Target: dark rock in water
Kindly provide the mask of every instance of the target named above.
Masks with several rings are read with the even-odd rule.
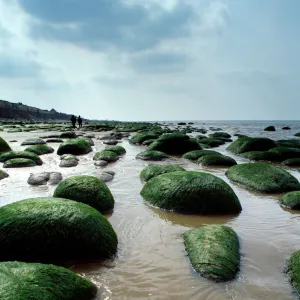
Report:
[[[290,159],[285,160],[281,163],[284,165],[292,167],[300,167],[300,158],[292,158]]]
[[[97,287],[91,282],[81,277],[69,270],[58,266],[34,263],[14,262],[2,262],[0,265],[0,280],[1,284],[0,293],[0,298],[4,300],[19,300],[32,299],[55,300],[59,299],[68,300],[92,300],[97,292]]]
[[[136,159],[147,160],[159,161],[170,157],[165,153],[160,151],[150,150],[146,150],[148,151],[141,152],[136,155]]]
[[[282,130],[291,130],[291,128],[287,126],[283,127],[282,126]]]
[[[109,162],[114,162],[118,160],[119,159],[118,155],[114,152],[112,151],[105,150],[98,152],[94,154],[93,160],[103,160]]]
[[[248,152],[242,153],[242,156],[251,160],[258,161],[278,161],[278,156],[276,153],[268,151],[250,151]]]
[[[300,158],[300,149],[296,148],[284,147],[277,147],[270,149],[268,152],[274,153],[276,156],[277,157],[277,161],[283,161],[287,159],[294,158]]]
[[[299,132],[295,134],[295,135],[293,136],[300,137],[300,132]]]
[[[142,145],[147,146],[148,146],[152,143],[156,141],[156,139],[148,139],[150,140],[145,140],[142,144]]]
[[[60,145],[57,151],[57,153],[58,155],[67,154],[79,155],[86,154],[92,151],[92,149],[90,145],[86,140],[78,138],[74,139],[71,139],[66,141],[61,144]]]
[[[212,131],[223,131],[223,129],[222,128],[214,127],[210,127],[208,128]]]
[[[35,145],[27,147],[25,150],[26,151],[32,152],[38,155],[40,155],[49,154],[54,152],[54,149],[51,147],[47,145],[43,144],[44,145]]]
[[[209,134],[209,137],[214,138],[218,138],[216,139],[221,138],[227,138],[227,139],[231,138],[231,135],[225,132],[214,132],[213,134]]]
[[[5,178],[9,177],[9,175],[4,171],[0,169],[0,180],[4,179]]]
[[[25,158],[15,158],[5,161],[5,162],[3,166],[5,168],[16,168],[27,167],[31,167],[36,166],[36,164],[33,160]]]
[[[10,140],[12,141],[8,141],[11,142],[17,142],[17,140]]]
[[[179,125],[188,125],[184,122],[178,122],[180,123],[176,123]]]
[[[9,151],[11,152],[4,153],[0,155],[0,162],[5,162],[8,160],[17,158],[21,158],[30,159],[34,161],[37,165],[42,165],[43,163],[39,156],[34,153],[26,151]]]
[[[92,139],[93,138],[95,138],[95,135],[93,134],[88,134],[84,136],[84,137]]]
[[[105,171],[103,172],[99,175],[98,174],[97,178],[104,182],[108,182],[112,180],[113,180],[114,176],[115,175],[110,173],[112,172]]]
[[[300,148],[300,139],[290,139],[288,140],[281,140],[275,141],[276,145],[276,146],[281,147],[299,148]]]
[[[253,190],[264,193],[279,193],[300,190],[300,184],[296,178],[289,173],[282,169],[273,165],[265,163],[250,163],[246,164],[242,164],[236,165],[228,169],[225,175],[232,181],[240,184],[251,190]]]
[[[184,159],[188,159],[193,161],[197,160],[201,157],[205,155],[213,154],[216,155],[222,155],[221,153],[211,150],[195,150],[186,153],[182,156]]]
[[[108,162],[104,160],[97,160],[99,161],[95,161],[94,164],[95,166],[99,167],[103,167],[108,165]]]
[[[269,126],[265,128],[264,131],[276,131],[275,127],[273,126]]]
[[[22,144],[22,146],[27,145],[40,145],[45,144],[47,143],[43,140],[38,138],[33,139],[35,138],[31,139],[28,139],[22,142],[21,146]]]
[[[52,134],[48,135],[40,137],[42,139],[48,138],[52,138],[56,139],[60,138],[60,135],[58,134]]]
[[[138,133],[132,137],[131,136],[130,143],[135,144],[141,144],[145,141],[151,139],[156,139],[161,135],[155,132],[149,131],[143,131]]]
[[[126,151],[124,147],[120,146],[106,146],[105,150],[111,151],[116,153],[118,155],[122,155],[126,153]]]
[[[4,139],[0,137],[0,154],[2,154],[8,152],[12,150],[8,144]]]
[[[289,275],[291,283],[298,293],[300,294],[300,267],[299,269],[300,261],[300,250],[295,252],[294,252],[291,257],[288,264],[287,273]]]
[[[62,138],[73,139],[77,138],[77,136],[75,132],[64,132],[58,137]]]
[[[180,166],[174,165],[149,165],[141,171],[140,176],[140,177],[142,180],[147,181],[156,176],[167,173],[178,171],[185,171],[185,169]]]
[[[223,180],[213,175],[206,173],[190,171],[178,171],[176,172],[167,173],[151,178],[144,186],[141,193],[144,199],[154,205],[164,209],[185,213],[206,214],[230,214],[239,213],[242,209],[238,198],[230,186]]]
[[[109,189],[103,181],[96,177],[92,176],[73,176],[62,181],[57,187],[55,191],[53,196],[55,197],[68,199],[87,204],[101,212],[111,211],[114,207],[114,199]],[[113,179],[113,175],[107,172],[103,172],[103,174],[107,174],[108,181]]]
[[[16,202],[0,207],[0,229],[1,233],[0,238],[0,261],[24,261],[50,263],[62,263],[67,261],[92,260],[96,260],[110,258],[117,252],[117,246],[118,242],[116,234],[110,224],[102,214],[90,206],[70,200],[50,197],[48,198],[40,198],[28,199]]]
[[[298,210],[300,210],[300,191],[293,191],[295,192],[290,192],[284,195],[280,200],[280,202],[282,205],[291,209]]]
[[[195,124],[192,122],[187,123],[190,125],[191,125]]]
[[[68,156],[62,159],[61,160],[59,166],[62,167],[74,167],[78,165],[78,159],[77,161],[74,157],[70,156]]]
[[[225,144],[225,141],[222,140],[218,138],[203,138],[205,139],[200,139],[199,142],[202,146],[202,144],[206,145],[210,147],[219,147],[221,145]]]
[[[54,184],[58,184],[62,179],[62,177],[61,173],[57,172],[41,172],[43,173],[30,174],[30,176],[27,182],[31,185],[45,185],[48,183],[52,185]]]
[[[228,156],[217,154],[208,154],[210,155],[205,155],[201,157],[197,160],[197,163],[201,163],[204,166],[215,166],[226,167],[236,165],[237,163],[234,159]]]
[[[104,139],[103,144],[110,145],[117,145],[118,141],[116,140],[105,140]]]
[[[58,138],[49,138],[51,139],[47,139],[46,142],[49,143],[61,143],[64,141],[62,139]]]
[[[229,227],[222,225],[207,225],[197,229],[192,229],[184,233],[184,243],[192,265],[196,272],[208,279],[218,282],[231,280],[235,277],[239,269],[240,258],[239,247],[239,242],[237,234]]]

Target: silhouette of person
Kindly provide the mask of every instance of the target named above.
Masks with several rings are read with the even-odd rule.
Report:
[[[75,123],[76,125],[76,118],[73,114],[70,119],[72,123],[73,128],[76,128]]]
[[[77,121],[78,120],[79,129],[80,128],[82,128],[82,119],[80,115],[79,114]]]

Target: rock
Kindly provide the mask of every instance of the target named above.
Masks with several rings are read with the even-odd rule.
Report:
[[[295,192],[290,192],[284,195],[280,200],[281,205],[282,205],[291,209],[296,210],[300,210],[300,191],[293,191]]]
[[[2,262],[0,265],[0,298],[4,300],[21,300],[30,299],[35,300],[39,299],[50,300],[55,300],[59,299],[68,300],[92,300],[97,292],[97,287],[91,282],[84,278],[79,276],[71,271],[62,267],[35,263],[13,262]]]
[[[282,126],[282,130],[291,130],[291,128],[287,126],[283,127]]]
[[[34,145],[29,147],[28,147],[24,150],[27,151],[32,152],[38,155],[49,154],[54,152],[54,149],[53,148],[46,145]]]
[[[300,137],[300,132],[299,132],[295,134],[295,135],[293,136]]]
[[[29,178],[27,182],[31,185],[45,185],[48,183],[52,185],[57,184],[62,180],[62,174],[58,172],[43,172],[39,173],[34,173],[36,174],[31,173]]]
[[[241,137],[230,144],[227,148],[227,150],[232,152],[236,154],[240,154],[245,152],[256,151],[266,151],[272,148],[276,147],[276,145],[274,141],[270,139],[266,138],[259,138]]]
[[[4,179],[5,178],[9,177],[9,175],[4,171],[0,169],[0,180]]]
[[[151,139],[156,139],[158,138],[160,134],[150,131],[144,131],[139,133],[138,133],[132,137],[131,138],[129,141],[133,144],[141,144],[145,141]]]
[[[112,180],[113,180],[114,176],[114,175],[108,172],[104,172],[97,176],[98,179],[104,182],[108,182]]]
[[[52,134],[48,135],[40,137],[42,139],[50,138],[53,139],[51,138],[55,139],[59,139],[60,137],[60,135],[58,134]]]
[[[49,138],[51,139],[47,139],[46,142],[49,143],[61,143],[64,141],[62,139],[58,138]]]
[[[277,161],[283,161],[287,159],[294,158],[300,158],[300,149],[295,148],[283,147],[276,147],[271,149],[267,152],[275,153],[273,154],[276,155],[277,159]]]
[[[27,167],[31,167],[36,166],[36,164],[33,160],[25,158],[15,158],[6,161],[3,166],[5,168],[16,168]]]
[[[198,140],[198,141],[202,147],[207,146],[209,147],[207,148],[219,147],[221,145],[225,144],[225,141],[224,141],[219,138],[218,139],[214,138],[205,138]]]
[[[62,179],[62,174],[58,172],[50,172],[50,177],[48,183],[48,184],[52,185],[56,185],[57,184],[61,181],[62,181],[63,177]]]
[[[108,165],[108,162],[103,160],[97,160],[99,161],[95,161],[94,164],[95,166],[99,167],[103,167]]]
[[[269,126],[265,128],[264,131],[276,131],[275,127],[273,126]]]
[[[300,263],[300,250],[293,253],[288,263],[288,265],[287,272],[290,278],[291,283],[298,293],[299,295],[300,293],[300,267],[299,269]]]
[[[141,192],[144,199],[154,205],[164,209],[185,213],[212,214],[230,214],[239,213],[242,209],[239,200],[234,192],[226,182],[216,176],[206,173],[190,171],[178,171],[160,175],[152,178],[145,184]]]
[[[21,145],[21,146],[30,145],[42,145],[47,143],[43,140],[39,138],[31,138],[33,139],[28,139],[22,142]]]
[[[160,151],[150,150],[146,150],[148,151],[141,152],[136,155],[136,159],[146,160],[159,161],[170,157],[167,154]]]
[[[258,161],[277,161],[278,159],[278,158],[277,154],[273,152],[274,153],[267,151],[249,151],[251,152],[246,152],[242,154],[242,156],[251,160]]]
[[[278,147],[283,147],[296,148],[300,149],[300,139],[290,139],[288,140],[280,140],[276,141],[277,148]]]
[[[181,125],[186,125],[188,124],[184,122],[180,122],[176,124],[183,126]]]
[[[65,154],[60,156],[60,160],[62,160],[66,158],[70,158],[68,159],[72,158],[78,161],[79,161],[79,158],[74,155],[69,154]]]
[[[90,145],[90,146],[94,146],[95,145],[93,140],[90,138],[86,137],[82,137],[83,139],[87,141]]]
[[[232,158],[228,156],[217,154],[208,154],[210,155],[205,155],[201,157],[197,160],[197,163],[201,163],[204,166],[232,166],[237,164],[237,162]]]
[[[77,138],[77,137],[76,133],[71,131],[72,132],[64,132],[60,134],[59,138],[63,139],[61,138],[69,139],[73,139]]]
[[[62,159],[61,160],[59,166],[62,167],[73,167],[77,166],[79,162],[78,161],[78,160],[71,156],[68,156]]]
[[[124,147],[120,146],[106,146],[105,150],[108,151],[110,151],[114,152],[118,155],[122,155],[126,153],[126,151]]]
[[[209,134],[209,137],[218,139],[219,138],[223,138],[230,139],[231,137],[231,135],[225,132],[214,132],[213,134]]]
[[[79,155],[86,154],[92,151],[92,149],[90,145],[86,140],[77,138],[75,139],[71,139],[66,141],[61,144],[60,145],[57,151],[58,156],[59,155],[68,154]]]
[[[114,162],[118,160],[119,159],[118,155],[114,152],[106,150],[105,150],[98,152],[94,154],[93,160],[103,160],[109,162]]]
[[[292,159],[288,159],[282,162],[283,165],[294,167],[300,167],[300,158],[290,158]]]
[[[11,142],[17,142],[17,140],[10,140],[12,141],[8,141]]]
[[[239,269],[240,256],[239,247],[239,242],[237,234],[229,227],[222,225],[209,225],[196,229],[192,229],[184,233],[184,241],[186,249],[192,265],[196,272],[208,279],[218,282],[231,280],[235,277]]]
[[[147,146],[148,146],[152,143],[156,141],[156,139],[147,139],[149,140],[145,140],[142,144],[142,145]]]
[[[95,138],[95,135],[93,134],[87,134],[83,137],[85,137],[90,139]]]
[[[180,166],[174,165],[150,165],[143,169],[140,174],[140,178],[145,181],[147,181],[156,176],[167,173],[178,171],[185,171],[185,169]]]
[[[95,209],[87,205],[66,199],[53,198],[38,198],[28,199],[16,202],[0,207],[0,229],[1,233],[0,238],[0,261],[12,261],[17,260],[24,261],[50,263],[59,263],[76,260],[97,260],[105,258],[110,258],[117,252],[117,237],[112,227],[105,217]]]
[[[33,160],[37,165],[42,165],[43,162],[42,161],[39,156],[34,153],[26,151],[12,151],[0,155],[0,162],[5,162],[8,160],[18,158],[24,158]]]
[[[68,199],[87,204],[96,209],[102,213],[107,211],[111,211],[114,207],[114,199],[109,189],[104,182],[93,176],[73,176],[69,178],[62,181],[57,187],[55,191],[53,196],[55,197]],[[113,177],[114,176],[106,172],[105,174],[109,175]]]
[[[226,175],[231,181],[238,183],[244,186],[249,189],[264,193],[280,193],[297,190],[300,190],[300,184],[297,179],[287,172],[278,167],[265,163],[250,163],[246,164],[241,164],[234,166],[227,170]]]
[[[154,142],[148,146],[147,150],[152,150],[159,151],[163,152],[167,154],[176,154],[181,155],[188,152],[195,150],[201,150],[200,146],[195,139],[192,139],[188,136],[184,134],[180,133],[174,133],[170,134],[165,134],[158,138],[156,142]]]
[[[6,153],[7,152],[12,151],[12,150],[8,144],[4,139],[0,137],[0,154]]]
[[[216,155],[222,155],[221,153],[211,150],[195,150],[186,153],[182,156],[184,159],[188,159],[193,161],[197,160],[201,157],[205,155],[213,154]]]

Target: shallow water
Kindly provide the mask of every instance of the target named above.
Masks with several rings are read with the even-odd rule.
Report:
[[[150,163],[135,159],[136,154],[146,148],[131,145],[124,139],[121,144],[128,151],[121,159],[105,168],[96,168],[92,162],[93,153],[80,157],[79,166],[72,168],[59,168],[59,157],[55,154],[41,156],[45,164],[33,168],[15,169],[7,169],[10,177],[0,181],[0,206],[26,198],[41,196],[52,196],[55,186],[30,187],[27,183],[30,172],[60,171],[65,179],[72,175],[95,175],[103,170],[112,170],[117,173],[112,181],[107,183],[116,201],[114,212],[107,217],[118,234],[119,242],[118,256],[113,260],[104,263],[94,262],[72,265],[71,269],[91,280],[99,287],[98,299],[193,299],[197,300],[242,299],[297,299],[284,271],[287,260],[293,252],[300,249],[300,213],[281,208],[277,201],[281,195],[264,195],[248,191],[240,186],[230,183],[226,177],[224,168],[203,168],[197,164],[178,158],[164,161],[157,164],[178,164],[189,170],[196,170],[209,172],[223,179],[230,184],[238,196],[244,210],[238,216],[205,216],[183,215],[165,211],[152,207],[145,202],[139,194],[143,184],[139,178],[139,172]],[[214,223],[229,225],[236,231],[240,239],[241,249],[241,262],[240,271],[236,279],[227,283],[214,283],[196,274],[190,264],[184,248],[182,235],[186,230]],[[275,124],[270,122],[264,126],[252,124],[213,123],[209,124],[198,123],[200,127],[219,126],[229,133],[237,132],[254,136],[267,136],[275,139],[292,138],[294,133],[300,131],[300,123],[286,124],[293,127],[293,131],[262,132],[263,127]],[[14,150],[25,149],[19,144],[26,138],[46,135],[40,132],[22,133],[0,133],[7,141],[16,139],[18,143],[9,143]],[[234,157],[239,163],[248,161],[225,151],[227,145],[214,149]],[[95,144],[94,150],[100,150],[106,146],[94,138]],[[297,170],[287,169],[291,173],[300,180],[300,174]],[[48,144],[56,149],[59,144]],[[105,133],[95,133],[99,137]]]

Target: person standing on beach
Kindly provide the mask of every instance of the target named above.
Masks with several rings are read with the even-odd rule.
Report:
[[[70,119],[72,123],[73,128],[76,128],[75,123],[76,125],[76,118],[73,114]]]
[[[79,129],[80,128],[82,128],[82,119],[80,115],[79,114],[77,121],[78,120]]]

